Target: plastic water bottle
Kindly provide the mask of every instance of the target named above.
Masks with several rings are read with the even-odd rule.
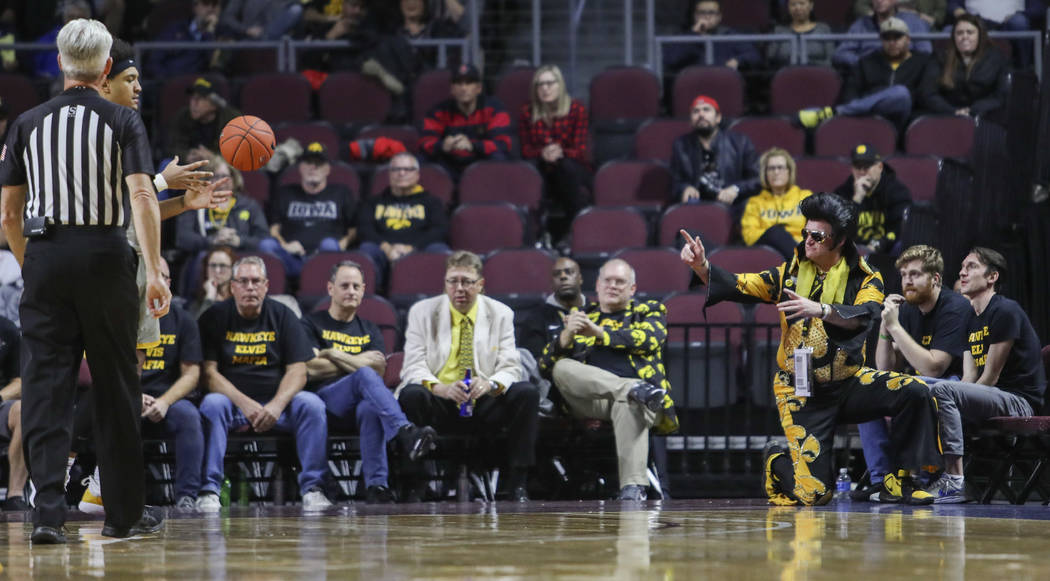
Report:
[[[850,502],[851,480],[847,468],[841,468],[838,476],[836,480],[836,487],[835,498],[836,502]]]
[[[460,405],[459,413],[460,417],[472,417],[474,404],[472,400],[467,400]],[[467,387],[468,394],[471,380],[471,368],[466,368],[463,382]]]
[[[225,477],[221,487],[220,496],[220,503],[222,507],[230,507],[231,488],[232,488],[230,479],[227,477]]]

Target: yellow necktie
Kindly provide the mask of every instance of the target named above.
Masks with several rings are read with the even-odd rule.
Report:
[[[473,323],[469,318],[465,317],[461,319],[461,325],[459,339],[459,347],[457,360],[461,375],[468,369],[473,368]]]

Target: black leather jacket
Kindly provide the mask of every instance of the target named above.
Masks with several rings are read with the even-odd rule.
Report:
[[[750,139],[744,135],[720,129],[712,142],[711,149],[716,155],[716,165],[724,187],[735,185],[741,189],[735,204],[742,204],[745,199],[758,192],[760,188],[758,161],[758,155]],[[699,188],[703,199],[715,198],[698,185],[702,174],[700,145],[698,137],[693,131],[676,139],[673,145],[670,167],[672,178],[672,203],[680,202],[684,190],[690,186]]]

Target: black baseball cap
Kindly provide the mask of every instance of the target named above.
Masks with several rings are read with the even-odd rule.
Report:
[[[452,71],[452,83],[467,82],[480,82],[481,78],[479,70],[473,64],[461,64]]]
[[[853,166],[862,167],[870,166],[878,162],[882,161],[882,157],[874,146],[865,142],[854,147],[851,154],[851,162]]]
[[[311,142],[306,147],[300,157],[300,161],[302,162],[314,164],[324,164],[329,162],[329,158],[327,154],[327,150],[325,146],[319,142]]]
[[[194,83],[187,88],[187,94],[195,94],[204,97],[217,93],[213,83],[202,77],[195,79]]]

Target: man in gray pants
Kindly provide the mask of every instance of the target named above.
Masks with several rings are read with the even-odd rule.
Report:
[[[995,293],[1006,264],[1004,256],[993,250],[976,246],[964,259],[960,273],[961,293],[970,299],[974,312],[966,327],[966,348],[963,352],[963,377],[961,382],[945,381],[931,385],[931,392],[937,398],[945,473],[926,490],[935,497],[935,503],[956,503],[965,501],[962,465],[963,447],[963,423],[973,424],[995,416],[1029,416],[1042,408],[1046,379],[1040,356],[1040,343],[1028,318],[1017,302]]]

